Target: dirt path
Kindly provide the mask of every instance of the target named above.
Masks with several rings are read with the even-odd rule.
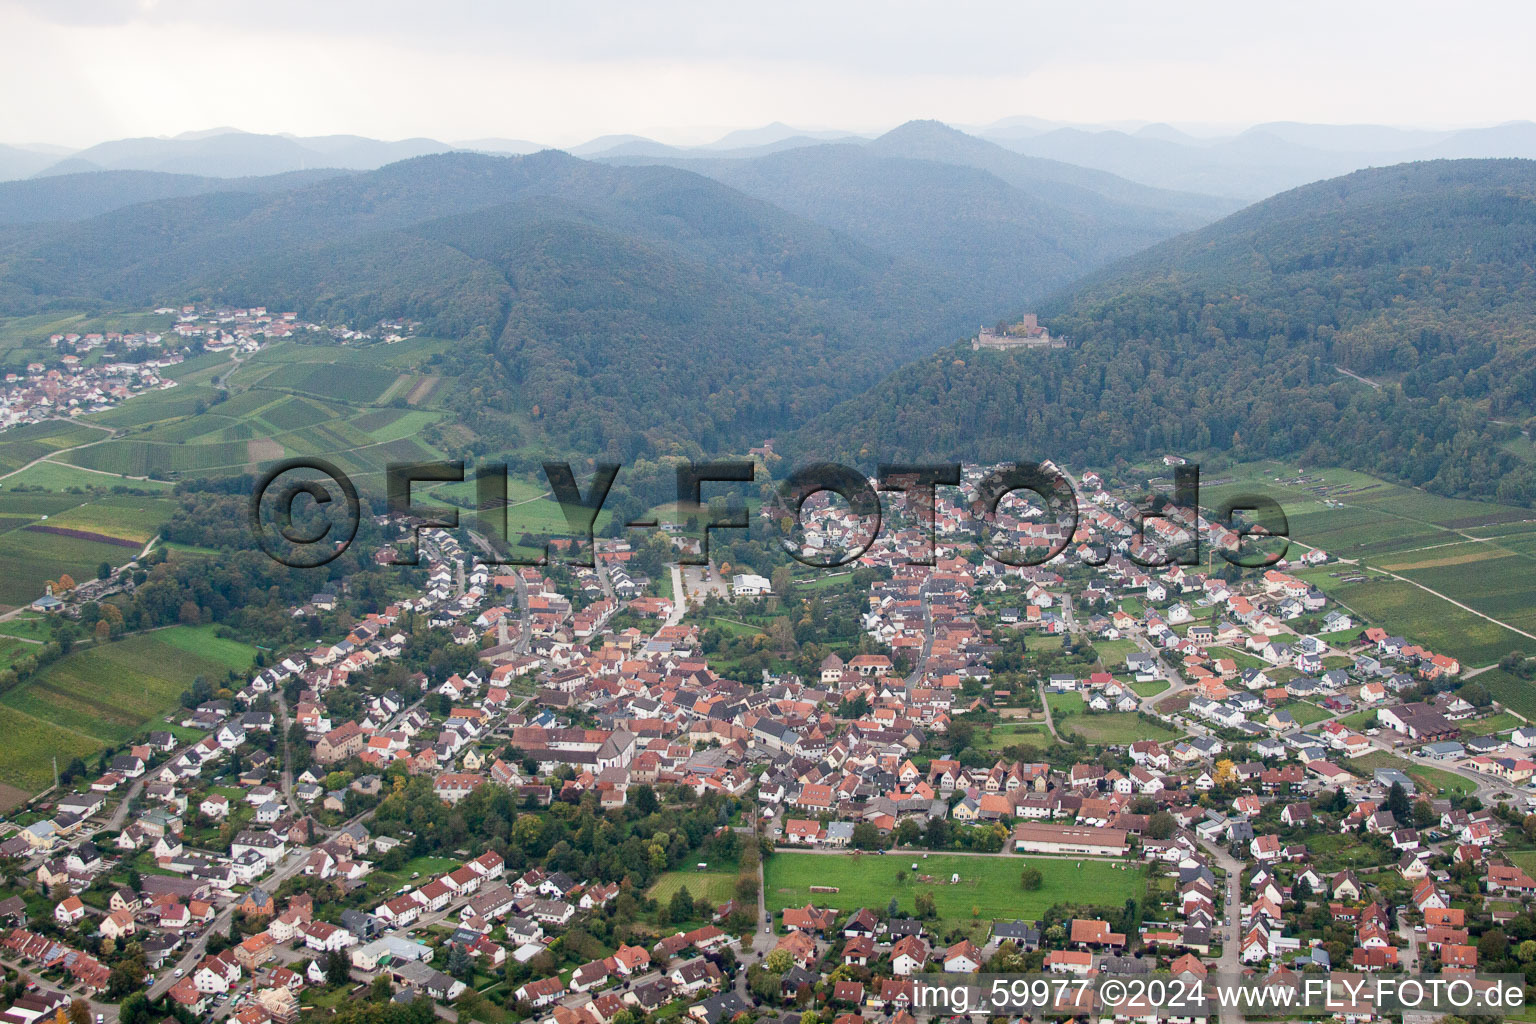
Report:
[[[80,424],[94,429],[107,430],[107,436],[88,442],[53,451],[30,462],[23,466],[0,475],[0,480],[8,478],[65,453],[97,445],[113,439],[118,436],[118,432],[110,428],[92,424]],[[65,422],[73,424],[79,421],[59,418],[55,418],[49,421]]]

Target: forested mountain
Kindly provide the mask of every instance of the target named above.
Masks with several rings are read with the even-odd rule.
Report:
[[[1051,458],[1078,464],[1106,464],[1163,452],[1224,451],[1243,457],[1288,455],[1375,470],[1446,493],[1489,495],[1526,503],[1536,500],[1536,472],[1511,441],[1536,412],[1536,162],[1502,160],[1427,162],[1366,171],[1294,190],[1108,268],[1040,310],[1052,330],[1072,341],[1064,351],[975,352],[962,344],[899,370],[879,386],[786,438],[781,446],[795,459],[831,458],[864,464],[903,458]]]
[[[954,333],[953,298],[935,288],[916,267],[698,175],[662,167],[618,168],[548,152],[518,159],[456,154],[419,159],[275,193],[223,192],[139,204],[75,223],[13,226],[0,235],[0,313],[21,313],[46,308],[129,308],[200,299],[281,306],[326,320],[366,325],[386,316],[420,319],[431,332],[463,341],[451,368],[466,378],[465,410],[494,442],[547,441],[567,451],[628,455],[695,445],[734,450],[832,404]]]
[[[912,122],[871,142],[806,145],[749,159],[739,157],[659,159],[632,154],[627,163],[660,163],[701,173],[878,248],[921,263],[970,323],[1002,306],[1037,300],[1110,261],[1207,222],[1237,206],[1233,202],[1147,188],[1103,172],[1020,156],[934,122]]]
[[[126,172],[43,179],[0,187],[0,219],[84,211],[120,199],[184,189],[199,193],[138,203],[75,221],[0,227],[0,313],[132,307],[202,300],[269,304],[325,320],[367,325],[389,316],[423,321],[427,331],[463,341],[450,369],[477,383],[462,412],[498,445],[544,442],[581,453],[741,450],[871,385],[892,368],[937,348],[1001,306],[1025,302],[1201,218],[1201,214],[1127,204],[1074,185],[1044,181],[1045,201],[985,170],[820,145],[734,166],[757,169],[742,187],[779,200],[773,204],[686,169],[594,163],[551,151],[518,158],[446,153],[293,186],[292,177],[221,183]]]

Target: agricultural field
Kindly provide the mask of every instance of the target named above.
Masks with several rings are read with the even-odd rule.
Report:
[[[1469,666],[1488,664],[1513,647],[1536,647],[1536,642],[1501,627],[1498,623],[1536,634],[1536,522],[1529,510],[1487,502],[1445,498],[1343,469],[1307,469],[1268,462],[1234,466],[1213,486],[1202,488],[1202,504],[1213,508],[1230,495],[1258,492],[1274,497],[1286,511],[1293,540],[1340,557],[1394,573],[1498,620],[1493,623],[1409,584],[1373,576],[1369,584],[1342,584],[1334,574],[1348,575],[1358,567],[1332,563],[1304,575],[1371,622],[1457,657]]]
[[[0,715],[19,730],[16,735],[36,735],[67,743],[70,757],[89,755],[110,743],[122,742],[177,705],[183,691],[200,675],[217,685],[232,671],[242,674],[250,668],[255,652],[250,646],[217,637],[211,627],[175,627],[136,635],[105,645],[79,648],[0,697]],[[37,787],[37,768],[32,762],[32,746],[8,744],[0,750],[0,782],[21,788]]]
[[[78,582],[93,578],[103,560],[116,567],[132,559],[169,516],[175,504],[170,498],[91,491],[44,492],[0,490],[0,562],[7,570],[0,578],[0,609],[25,604],[42,595],[44,584],[67,573]]]
[[[766,906],[772,912],[809,903],[846,910],[864,907],[882,911],[895,896],[899,910],[914,914],[916,894],[931,891],[943,926],[972,929],[972,939],[983,937],[995,919],[1039,919],[1048,908],[1059,903],[1090,904],[1118,910],[1128,897],[1144,902],[1147,889],[1146,869],[1141,865],[1099,860],[1034,857],[928,855],[897,851],[888,855],[787,853],[780,851],[764,860]],[[1025,865],[1039,869],[1045,879],[1040,890],[1024,891],[1019,876]],[[810,892],[812,885],[838,888],[836,893]]]
[[[59,757],[61,770],[73,757],[89,757],[103,746],[98,740],[36,718],[0,704],[0,733],[7,739],[0,753],[0,813],[22,803],[32,795],[53,782],[53,757]]]
[[[355,478],[376,474],[390,461],[430,461],[442,455],[419,440],[423,431],[443,415],[438,411],[377,406],[399,381],[409,385],[412,375],[377,367],[380,360],[358,351],[313,348],[300,355],[330,354],[336,363],[311,359],[284,361],[266,353],[231,371],[211,367],[206,374],[224,373],[232,390],[226,393],[193,384],[139,398],[100,416],[100,422],[120,429],[120,435],[100,445],[69,453],[60,460],[102,474],[163,480],[253,472],[278,459],[305,456],[324,456]]]
[[[46,421],[10,428],[0,433],[0,473],[8,474],[24,467],[33,461],[54,455],[66,449],[110,437],[110,431],[78,421]]]
[[[1409,583],[1371,572],[1364,581],[1346,582],[1344,576],[1361,574],[1343,573],[1337,568],[1324,567],[1299,573],[1368,624],[1382,625],[1395,633],[1411,637],[1433,650],[1453,655],[1468,667],[1485,665],[1496,661],[1511,649],[1536,648],[1536,643],[1506,628],[1454,605]]]
[[[1494,668],[1477,676],[1475,681],[1486,687],[1491,696],[1503,706],[1529,720],[1536,720],[1536,683],[1522,679],[1498,668]]]

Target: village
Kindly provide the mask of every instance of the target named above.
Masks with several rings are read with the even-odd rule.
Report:
[[[1489,961],[1536,960],[1536,923],[1530,912],[1536,729],[1493,703],[1455,659],[1358,620],[1303,576],[1330,569],[1328,553],[1297,545],[1270,567],[1168,563],[1164,552],[1197,536],[1209,552],[1234,551],[1245,541],[1230,528],[1171,505],[1146,520],[1090,471],[1077,483],[1088,501],[1070,530],[1015,495],[987,517],[943,491],[932,508],[894,501],[887,534],[860,558],[859,649],[825,655],[812,671],[731,680],[710,664],[718,610],[782,601],[780,581],[737,565],[729,602],[706,584],[690,592],[677,565],[642,572],[637,545],[605,538],[593,566],[491,567],[456,533],[421,531],[420,590],[307,647],[276,651],[226,699],[207,692],[113,756],[102,771],[45,795],[1,832],[0,965],[24,979],[0,1022],[30,1024],[78,1011],[131,1024],[167,1018],[285,1024],[320,1018],[344,1000],[420,1001],[443,1019],[603,1024],[672,1019],[911,1024],[916,974],[1037,971],[1069,975],[1249,976],[1292,987],[1308,974],[1475,972]],[[813,500],[804,509],[805,540],[817,550],[854,546],[862,526],[848,510]],[[297,619],[348,607],[345,586],[318,592],[292,610]],[[969,542],[983,525],[995,552],[1057,551],[1039,564],[1011,565]],[[1084,1020],[1158,1020],[1148,1007],[1086,1006]]]
[[[54,333],[45,338],[53,358],[29,362],[23,372],[6,372],[0,390],[0,430],[27,424],[73,418],[113,408],[134,395],[177,386],[172,371],[190,358],[209,353],[247,357],[272,341],[319,335],[341,344],[378,340],[397,342],[409,336],[414,325],[386,320],[372,330],[356,330],[345,325],[328,326],[303,320],[294,312],[269,313],[265,306],[236,307],[189,304],[177,307],[159,307],[145,315],[170,321],[168,330],[114,330]]]

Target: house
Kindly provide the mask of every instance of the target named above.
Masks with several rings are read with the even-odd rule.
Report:
[[[70,927],[82,920],[86,912],[85,905],[77,896],[70,896],[56,905],[54,909],[54,918],[61,927]]]
[[[970,940],[962,940],[946,950],[943,956],[944,972],[949,973],[973,973],[980,969],[983,958],[979,949]]]

